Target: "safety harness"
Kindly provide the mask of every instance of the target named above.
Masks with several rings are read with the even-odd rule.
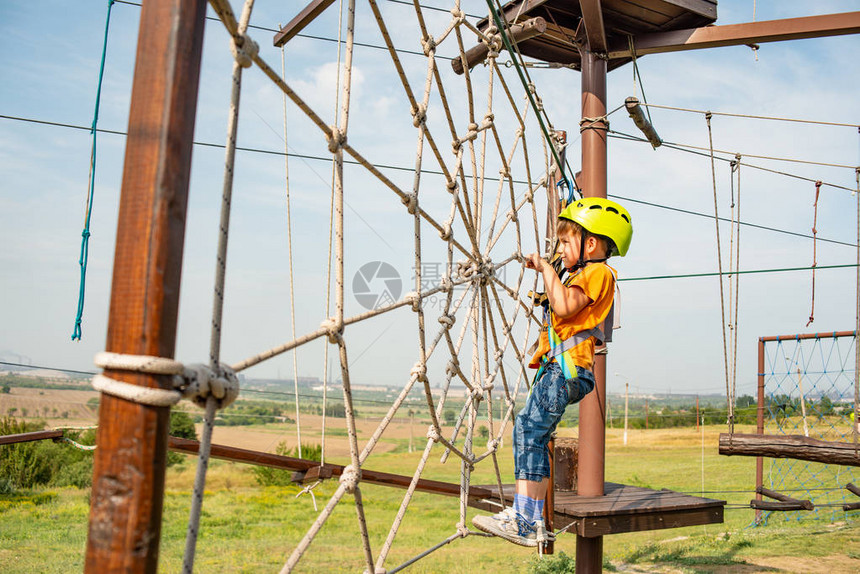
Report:
[[[552,316],[548,299],[544,296],[539,304],[543,305],[543,322],[546,327],[551,350],[540,358],[540,366],[532,382],[532,388],[542,375],[546,368],[554,359],[561,368],[565,380],[576,378],[576,369],[571,370],[572,366],[567,364],[564,353],[589,339],[590,337],[594,337],[598,345],[611,341],[611,334],[614,322],[615,301],[611,306],[606,318],[601,324],[605,326],[610,335],[606,336],[600,326],[584,329],[575,333],[563,341],[552,325]],[[612,274],[617,288],[617,278],[613,269],[607,266]],[[584,267],[584,263],[580,268],[579,263],[574,268],[575,272]]]

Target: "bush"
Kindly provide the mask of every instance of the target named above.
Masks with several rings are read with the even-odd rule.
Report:
[[[285,486],[293,484],[291,480],[292,476],[292,471],[260,466],[255,466],[252,470],[257,483],[263,486]],[[321,445],[303,444],[301,454],[303,459],[321,461]],[[282,441],[276,446],[275,453],[282,456],[298,457],[298,448],[290,449],[285,441]]]
[[[575,559],[561,550],[558,554],[550,556],[544,556],[541,558],[533,559],[529,572],[531,574],[575,574]]]
[[[76,449],[66,444],[47,441],[35,441],[4,446],[0,451],[0,475],[7,480],[6,489],[27,489],[43,485],[70,486],[85,488],[91,486],[92,468],[92,452]],[[26,422],[7,417],[0,420],[0,435],[17,434],[41,430],[45,425],[41,422]],[[95,433],[91,430],[76,433],[68,431],[67,436],[77,442],[90,445],[94,443]]]

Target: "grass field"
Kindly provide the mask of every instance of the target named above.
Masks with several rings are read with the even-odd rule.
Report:
[[[790,522],[774,519],[765,527],[751,528],[752,510],[730,507],[748,503],[754,483],[754,459],[718,456],[716,444],[723,427],[707,427],[703,436],[694,429],[630,431],[628,447],[623,446],[619,429],[607,431],[606,480],[656,488],[665,488],[728,500],[725,524],[619,535],[603,538],[607,569],[628,572],[712,572],[716,573],[797,572],[860,573],[860,512],[842,522]],[[195,568],[198,572],[277,572],[316,516],[310,495],[297,496],[299,487],[258,487],[248,466],[213,460],[208,481]],[[7,573],[81,571],[86,540],[89,491],[65,489],[39,492],[31,496],[0,496],[0,571]],[[565,534],[556,543],[556,556],[538,561],[533,552],[496,539],[473,537],[454,541],[408,569],[417,573],[450,572],[564,572],[575,554],[575,536]],[[456,498],[417,494],[386,564],[389,569],[454,534],[459,516]],[[348,496],[337,508],[303,560],[298,571],[361,572],[364,568],[354,506]],[[180,571],[195,460],[191,460],[168,471],[161,545],[160,572]],[[404,491],[379,486],[363,485],[373,551],[382,546]],[[368,468],[411,475],[421,454],[407,452],[409,430],[407,421],[397,423],[380,454],[372,456]],[[215,442],[271,450],[286,437],[295,442],[290,428],[283,425],[216,428]],[[457,482],[461,473],[454,459],[442,466],[435,455],[423,476]],[[329,462],[344,462],[343,437],[332,436]],[[478,465],[473,483],[493,483],[492,463]],[[503,479],[513,475],[510,451],[506,444],[499,457]],[[321,509],[337,484],[328,481],[314,490]],[[415,446],[423,447],[422,432],[415,429]],[[367,438],[371,420],[360,428],[360,437]],[[575,429],[561,429],[561,435],[575,435]],[[315,438],[309,430],[302,436],[306,442]]]

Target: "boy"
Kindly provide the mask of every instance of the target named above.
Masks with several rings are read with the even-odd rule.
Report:
[[[602,343],[605,339],[600,329],[612,309],[615,286],[614,272],[604,262],[612,255],[625,256],[632,237],[631,217],[625,208],[612,201],[600,198],[584,198],[572,203],[560,213],[557,225],[558,249],[563,265],[571,274],[564,284],[553,267],[537,254],[531,254],[524,265],[542,274],[550,309],[544,311],[544,323],[530,367],[539,369],[525,404],[515,419],[513,436],[516,488],[513,506],[493,516],[474,516],[473,523],[477,528],[520,545],[533,547],[554,537],[544,531],[543,506],[550,473],[547,445],[568,404],[577,403],[594,388],[593,362],[595,341]]]

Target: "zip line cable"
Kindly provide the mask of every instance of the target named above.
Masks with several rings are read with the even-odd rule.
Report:
[[[763,171],[814,183],[818,180],[753,164],[740,162],[740,165]],[[661,147],[672,149],[708,158],[711,157],[709,153],[698,151],[691,149],[685,149],[689,146],[664,141]],[[610,129],[608,132],[609,137],[625,141],[632,141],[651,144],[647,139]],[[822,182],[822,185],[854,193],[855,189],[832,183]],[[725,162],[730,162],[736,160],[727,158],[715,156],[714,159]],[[857,169],[850,166],[843,166],[848,168]]]
[[[714,116],[719,116],[734,117],[748,119],[768,120],[809,124],[827,126],[860,128],[860,124],[830,122],[802,119],[773,116],[765,116],[745,114],[718,112],[677,107],[653,104],[643,103],[641,105],[655,108],[678,111],[701,114],[709,113]]]
[[[711,219],[714,215],[609,193],[609,197],[633,203],[680,213]],[[78,125],[19,117],[0,114],[0,119],[5,119],[27,123],[81,130],[89,130],[90,128]],[[741,221],[741,225],[772,232],[784,234],[807,239],[812,239],[812,235]],[[265,149],[237,146],[237,151],[279,156],[284,156],[285,152]],[[307,160],[330,162],[330,158],[326,157],[292,152],[285,154],[289,157]],[[414,167],[397,166],[377,163],[372,165],[377,168],[415,173]],[[847,246],[856,248],[858,244],[832,239],[818,237],[817,241]],[[195,141],[193,145],[222,149],[226,146],[218,143]],[[97,132],[126,137],[128,133],[122,131],[98,128]],[[647,140],[623,134],[628,137],[619,137],[612,134],[621,133],[610,130],[610,136],[617,139],[647,142]],[[422,170],[422,174],[443,175],[441,171],[427,170]],[[521,180],[512,180],[516,184],[527,186],[528,182]],[[351,160],[344,159],[344,163],[359,165],[359,163]],[[720,217],[720,221],[729,223],[729,219]],[[492,181],[499,180],[488,176],[484,179]],[[731,161],[725,158],[718,157],[714,158],[723,161]],[[678,149],[685,152],[696,153],[683,149]]]
[[[82,321],[84,308],[89,239],[91,235],[90,227],[93,204],[96,167],[96,161],[97,125],[100,105],[100,101],[109,34],[111,10],[115,0],[108,0],[103,46],[98,77],[98,82],[94,112],[92,124],[90,130],[92,137],[90,166],[89,171],[87,196],[81,247],[79,262],[80,270],[79,296],[73,333],[71,337],[73,341],[82,339]]]
[[[652,280],[658,280],[707,277],[740,275],[751,274],[762,274],[788,272],[810,271],[814,267],[795,267],[793,268],[777,268],[737,271],[711,272],[686,274],[623,278],[619,278],[618,282],[626,282]],[[852,263],[850,264],[845,264],[822,266],[815,267],[818,270],[829,269],[858,268],[858,263]]]

